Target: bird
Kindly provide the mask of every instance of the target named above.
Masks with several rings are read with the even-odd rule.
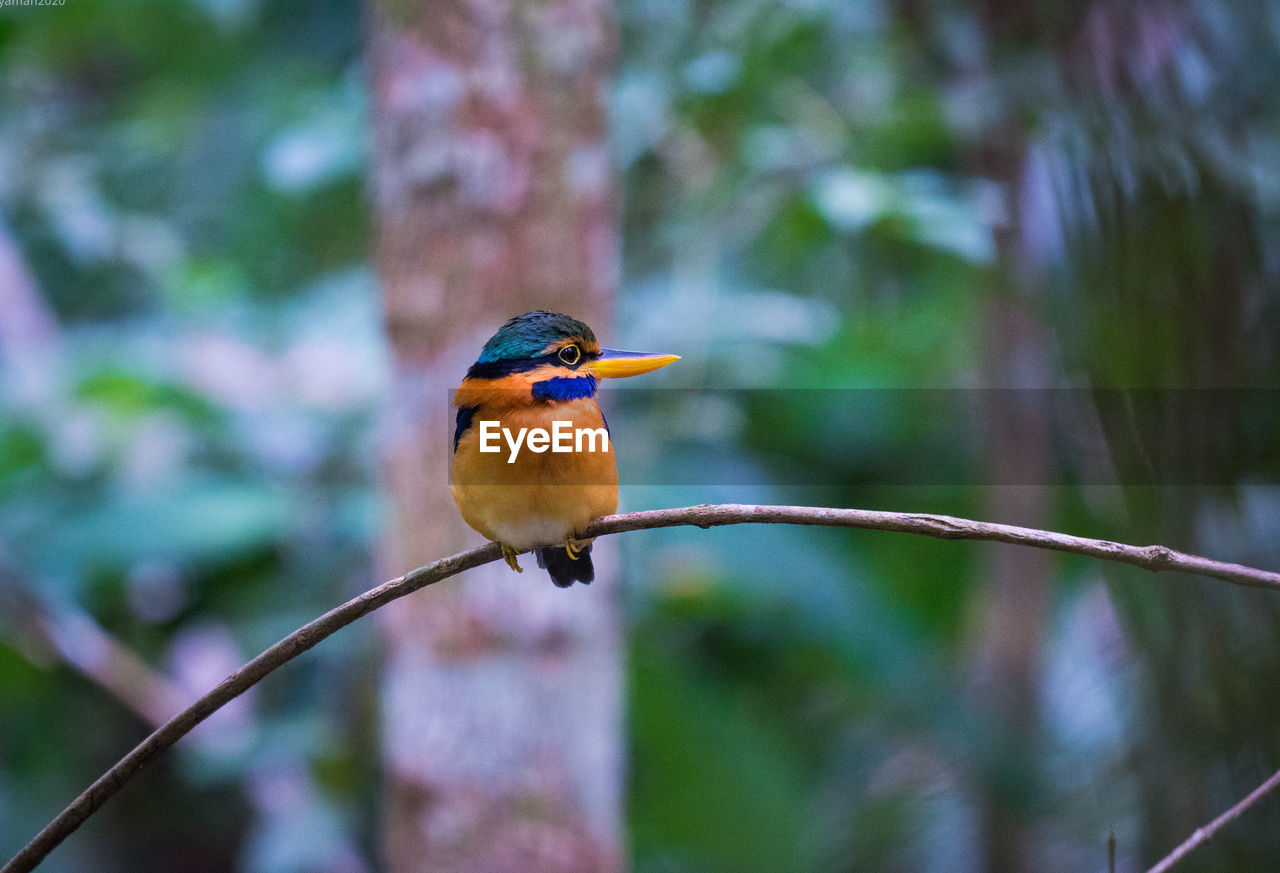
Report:
[[[600,378],[636,376],[669,365],[680,356],[602,348],[588,324],[565,314],[541,309],[510,318],[489,338],[453,396],[456,413],[450,476],[451,493],[465,523],[500,546],[503,559],[512,570],[523,573],[516,556],[533,549],[538,566],[547,570],[557,588],[594,581],[590,542],[579,537],[593,519],[616,512],[618,499],[616,462],[607,422],[596,397]],[[569,435],[555,446],[555,434]],[[536,436],[540,428],[553,442]]]

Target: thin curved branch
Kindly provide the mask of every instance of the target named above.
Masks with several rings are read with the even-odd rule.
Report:
[[[1208,824],[1198,829],[1186,840],[1177,847],[1172,852],[1149,869],[1146,873],[1165,873],[1192,851],[1215,836],[1222,828],[1239,818],[1243,813],[1280,784],[1280,769],[1249,794]]]
[[[947,539],[995,541],[1066,552],[1134,565],[1154,572],[1175,570],[1220,579],[1234,584],[1280,590],[1280,573],[1212,560],[1159,546],[1140,547],[1040,530],[939,515],[817,507],[722,504],[627,513],[597,519],[582,535],[587,538],[629,531],[689,525],[703,528],[746,523],[815,525],[901,532]],[[500,559],[498,544],[491,543],[429,564],[373,588],[316,619],[274,644],[151,734],[82,793],[1,869],[0,873],[27,873],[145,766],[219,708],[286,663],[350,623],[392,601],[468,569]]]

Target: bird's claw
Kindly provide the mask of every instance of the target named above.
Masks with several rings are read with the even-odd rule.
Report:
[[[578,560],[581,554],[582,548],[575,545],[571,536],[566,536],[564,543],[564,546],[568,555],[571,560]]]
[[[505,561],[508,567],[518,573],[522,573],[523,571],[519,564],[517,559],[518,551],[508,545],[503,543],[499,543],[503,560]]]

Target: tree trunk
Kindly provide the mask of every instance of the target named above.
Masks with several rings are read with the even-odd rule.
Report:
[[[603,102],[614,39],[601,0],[522,3],[505,0],[369,0],[368,17],[375,146],[373,191],[377,224],[376,254],[396,372],[385,433],[384,471],[393,520],[383,552],[390,575],[481,541],[461,521],[448,492],[448,468],[453,422],[448,399],[483,342],[507,318],[533,308],[558,309],[605,328],[617,275],[617,236]],[[526,555],[523,576],[498,565],[487,566],[388,610],[382,700],[385,769],[384,858],[388,871],[611,872],[621,868],[622,685],[620,636],[612,544],[601,542],[594,553],[599,580],[589,588],[557,589]]]
[[[1053,577],[1053,558],[1047,551],[1026,549],[990,549],[985,552],[972,632],[975,707],[991,715],[997,745],[983,750],[982,759],[989,763],[980,815],[985,852],[984,869],[993,873],[1022,873],[1044,868],[1032,802],[1039,792],[1038,773],[1032,765],[1022,766],[1012,778],[996,760],[1035,761],[1041,724],[1039,694],[1045,630]],[[984,438],[986,461],[994,479],[986,494],[986,517],[1002,522],[1044,529],[1050,521],[1053,490],[1049,483],[1052,451],[1047,403],[1041,391],[1052,384],[1052,373],[1044,351],[1049,345],[1045,328],[1026,301],[1012,296],[992,300],[985,327],[989,334],[988,380],[1002,389],[988,393]]]
[[[1027,290],[1033,283],[1019,239],[1026,201],[1021,189],[1027,155],[1025,142],[1015,131],[994,127],[979,144],[974,159],[983,177],[1001,182],[1014,205],[1012,222],[996,230],[995,239],[1000,266],[985,310],[985,384],[998,390],[985,393],[984,437],[985,461],[993,477],[986,494],[988,518],[1042,529],[1049,522],[1053,503],[1051,422],[1045,392],[1058,382],[1048,350],[1053,347],[1048,330]],[[976,706],[994,716],[993,728],[999,747],[983,751],[989,770],[982,782],[987,787],[980,811],[986,869],[992,873],[1022,873],[1043,868],[1044,859],[1032,802],[1040,790],[1035,767],[1021,767],[1013,777],[995,759],[1034,761],[1041,724],[1039,697],[1045,628],[1053,579],[1052,556],[1041,550],[991,550],[986,553],[972,634]],[[992,1],[988,11],[1009,16],[990,24],[993,33],[1009,33],[1024,25],[1015,7]]]

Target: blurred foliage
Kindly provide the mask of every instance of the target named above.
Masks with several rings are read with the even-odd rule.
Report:
[[[624,65],[615,96],[619,159],[627,167],[625,320],[640,346],[679,347],[686,358],[670,377],[691,387],[784,387],[787,391],[739,392],[737,409],[692,408],[663,421],[667,444],[648,453],[648,476],[673,464],[694,482],[793,483],[756,489],[750,499],[929,510],[990,518],[1001,504],[999,483],[1010,483],[1040,515],[999,519],[1137,542],[1164,542],[1262,566],[1280,565],[1274,532],[1280,519],[1274,426],[1280,371],[1277,217],[1280,26],[1276,5],[1094,2],[1089,4],[672,2],[623,4]],[[1003,708],[982,663],[990,551],[881,536],[772,531],[734,536],[671,531],[626,541],[634,560],[657,567],[637,609],[634,827],[640,871],[740,870],[785,844],[794,869],[1103,869],[1108,831],[1118,836],[1121,870],[1153,861],[1280,765],[1274,678],[1279,653],[1275,599],[1193,582],[1151,586],[1140,574],[1073,561],[1054,562],[1043,609],[1011,618],[1039,639],[1031,718]],[[954,415],[990,387],[1079,389],[1026,398],[1049,415],[1053,432],[1028,476],[994,452],[999,425]],[[1181,868],[1263,870],[1280,864],[1272,812],[1258,811]],[[721,763],[726,743],[802,804],[803,816],[737,829],[762,815],[744,776]],[[671,822],[695,814],[663,791],[674,768],[701,774],[699,827]],[[745,709],[755,737],[723,736],[714,755],[693,753]],[[665,500],[744,499],[734,490],[671,489]],[[1006,396],[987,413],[1014,417],[1015,444],[1037,445]],[[958,405],[914,388],[971,392]],[[1016,845],[1012,859],[992,847],[1007,838]],[[1008,325],[1037,324],[1027,340]],[[698,692],[707,706],[679,705]]]
[[[357,10],[352,4],[173,1],[0,9],[0,243],[20,253],[55,329],[8,334],[0,440],[1,607],[0,696],[0,843],[7,855],[144,733],[148,727],[73,670],[14,606],[14,589],[30,594],[53,617],[84,609],[118,640],[166,673],[190,699],[294,626],[372,582],[368,548],[377,528],[372,421],[384,376],[381,330],[366,249],[368,226],[362,195],[365,147]],[[255,692],[142,781],[127,802],[105,810],[47,864],[49,870],[352,870],[368,856],[377,791],[368,638],[353,635],[298,666],[285,682]]]
[[[906,2],[620,0],[622,63],[611,98],[616,159],[624,178],[623,342],[683,353],[667,384],[719,393],[667,392],[666,407],[620,423],[627,481],[702,484],[627,488],[629,507],[721,500],[790,501],[991,516],[1003,481],[992,428],[948,419],[916,389],[1066,387],[1100,394],[1086,420],[1056,421],[1031,493],[1039,524],[1118,540],[1157,542],[1256,565],[1280,566],[1276,452],[1225,452],[1232,464],[1180,478],[1196,452],[1173,452],[1157,478],[1147,461],[1189,425],[1103,398],[1104,388],[1219,389],[1202,443],[1270,433],[1280,375],[1280,17],[1274,4]],[[273,0],[68,1],[67,6],[0,8],[0,245],[21,254],[53,329],[0,332],[0,851],[10,852],[147,729],[127,708],[81,676],[15,605],[32,596],[50,614],[84,613],[192,696],[299,623],[373,581],[369,558],[378,529],[374,420],[386,377],[361,185],[368,159],[356,4]],[[1104,869],[1107,832],[1117,833],[1122,870],[1158,857],[1280,765],[1277,604],[1266,594],[1055,559],[1042,609],[1018,618],[1037,638],[1032,719],[1003,706],[982,663],[994,552],[962,544],[798,528],[636,533],[624,538],[631,620],[631,830],[637,871],[1002,870],[992,845],[1014,832],[1024,869]],[[307,871],[375,869],[377,758],[369,633],[341,634],[225,713],[49,859],[47,869]],[[1242,820],[1183,865],[1183,871],[1280,868],[1274,805]],[[1001,319],[1011,310],[1038,328],[1022,341]]]

